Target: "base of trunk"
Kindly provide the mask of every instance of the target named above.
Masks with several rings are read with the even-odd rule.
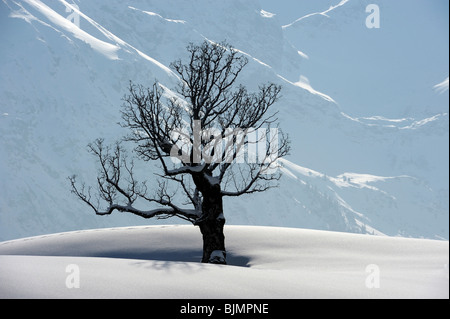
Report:
[[[203,252],[202,263],[226,264],[226,260],[225,237],[223,231],[225,220],[223,219],[216,219],[212,220],[208,220],[202,221],[199,225],[201,232],[203,236]]]
[[[209,258],[208,263],[219,264],[226,264],[226,251],[220,250],[214,250],[211,254]]]

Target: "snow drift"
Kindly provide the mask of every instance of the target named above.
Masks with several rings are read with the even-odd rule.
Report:
[[[195,227],[183,225],[167,226],[150,226],[102,229],[60,233],[0,242],[0,298],[246,298],[449,298],[448,264],[449,260],[449,242],[421,239],[411,239],[276,227],[246,226],[226,226],[225,231],[227,243],[229,265],[201,264],[201,235]],[[79,271],[79,287],[71,287],[67,282],[72,274],[73,266]]]

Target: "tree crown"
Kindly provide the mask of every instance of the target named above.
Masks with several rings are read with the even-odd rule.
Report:
[[[251,93],[241,84],[237,84],[238,76],[249,61],[246,57],[226,43],[217,44],[205,41],[200,45],[190,44],[187,48],[190,57],[186,63],[178,60],[170,65],[180,79],[179,86],[172,91],[156,81],[150,88],[130,83],[127,94],[123,97],[122,120],[121,125],[129,129],[129,133],[123,140],[134,143],[136,154],[145,161],[158,161],[162,169],[156,194],[149,195],[145,182],[139,183],[135,177],[133,161],[129,161],[119,142],[113,147],[105,147],[101,138],[88,146],[89,150],[101,164],[97,180],[97,195],[94,201],[91,195],[91,187],[77,186],[74,176],[70,178],[73,192],[99,215],[108,214],[115,210],[129,212],[147,218],[177,216],[196,223],[203,215],[202,208],[204,198],[208,196],[235,196],[264,191],[274,186],[281,175],[276,168],[278,158],[285,156],[289,150],[289,142],[278,126],[273,127],[276,121],[275,114],[267,115],[269,109],[278,99],[281,87],[272,83],[260,85],[257,92]],[[174,204],[166,188],[170,181],[180,186],[193,208],[184,209]],[[146,211],[136,209],[133,205],[137,198],[159,204],[163,208]],[[100,202],[107,202],[106,210],[100,210]]]

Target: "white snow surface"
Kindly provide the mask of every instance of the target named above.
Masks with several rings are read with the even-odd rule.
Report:
[[[448,91],[449,89],[449,78],[448,76],[445,80],[439,83],[434,86],[432,87],[441,94]]]
[[[292,228],[251,226],[225,226],[225,233],[229,265],[200,264],[202,242],[198,228],[186,225],[167,225],[112,228],[60,233],[0,242],[0,298],[236,298],[286,298],[449,298],[449,279],[448,275],[449,243],[435,240],[398,238]],[[68,288],[74,267],[78,270],[78,287]]]

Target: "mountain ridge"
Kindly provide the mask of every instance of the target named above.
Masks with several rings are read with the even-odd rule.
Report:
[[[194,6],[181,1],[139,1],[132,2],[110,1],[106,4],[78,1],[79,12],[66,1],[53,2],[33,0],[15,1],[4,0],[0,3],[7,28],[13,31],[1,34],[0,109],[0,177],[0,240],[50,232],[121,225],[145,224],[133,217],[117,214],[108,218],[96,216],[70,195],[66,176],[77,174],[86,181],[95,174],[96,169],[84,147],[98,136],[113,141],[126,133],[118,126],[120,101],[129,80],[147,85],[156,79],[169,88],[176,86],[177,79],[168,68],[169,62],[185,56],[185,46],[190,42],[227,40],[251,61],[240,79],[252,90],[262,81],[272,81],[283,85],[282,98],[276,106],[282,127],[293,139],[292,155],[284,163],[284,176],[278,189],[233,201],[225,200],[225,210],[228,223],[237,224],[283,225],[355,232],[448,239],[448,203],[448,179],[442,178],[448,172],[448,145],[436,151],[432,145],[448,143],[448,113],[442,113],[420,119],[408,118],[391,119],[381,116],[353,117],[342,111],[329,95],[316,89],[302,73],[302,64],[306,61],[283,35],[282,26],[271,16],[263,13],[258,1],[235,0],[215,5],[203,0]],[[353,185],[349,180],[365,175],[387,177]],[[67,7],[80,15],[80,28],[68,20]],[[196,19],[199,7],[204,11],[205,19]]]

